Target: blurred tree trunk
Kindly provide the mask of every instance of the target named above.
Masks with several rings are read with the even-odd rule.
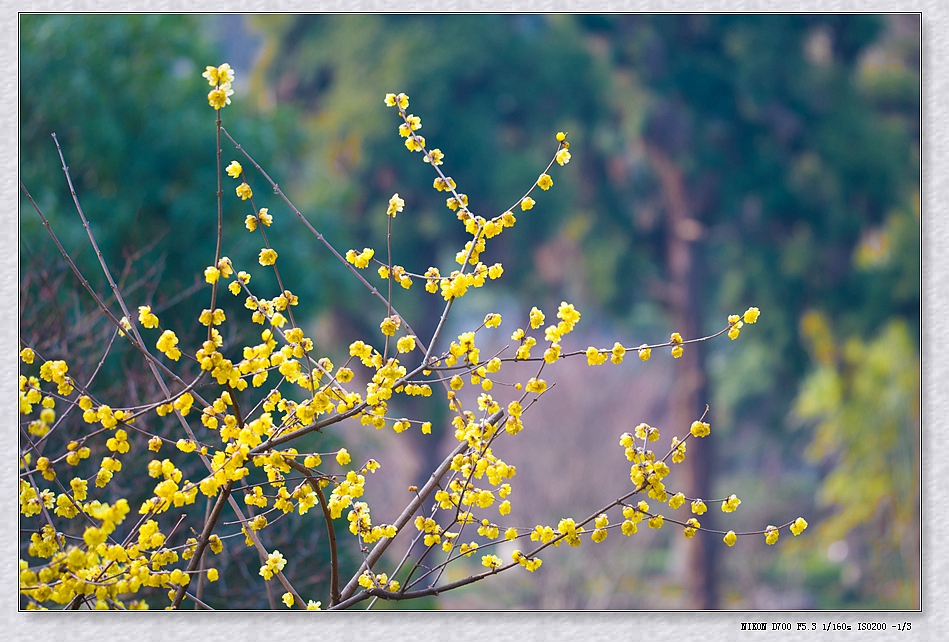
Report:
[[[702,224],[694,217],[682,171],[665,150],[651,142],[647,147],[647,155],[659,182],[666,210],[666,259],[669,278],[667,300],[672,314],[674,329],[686,339],[701,337],[701,267],[696,259],[696,247],[703,234]],[[671,429],[677,435],[684,434],[693,421],[702,416],[708,397],[708,389],[704,360],[704,345],[699,344],[685,347],[683,355],[678,361],[679,370],[670,409]],[[718,608],[715,566],[715,540],[703,535],[689,540],[678,538],[676,546],[684,557],[685,581],[689,608],[709,610]],[[685,473],[680,489],[690,498],[710,497],[714,453],[710,438],[689,444],[687,459],[679,470]]]

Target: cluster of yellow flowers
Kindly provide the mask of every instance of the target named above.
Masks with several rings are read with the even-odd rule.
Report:
[[[234,93],[231,85],[234,79],[234,72],[228,63],[224,63],[217,67],[207,66],[202,76],[207,79],[210,86],[215,87],[209,93],[207,97],[210,106],[218,110],[231,103],[230,96]]]
[[[642,423],[635,427],[633,434],[625,433],[620,438],[620,445],[624,447],[627,459],[633,463],[630,472],[630,478],[635,488],[634,494],[646,491],[648,497],[668,505],[671,509],[676,510],[690,501],[691,512],[695,515],[701,515],[707,512],[707,503],[701,498],[689,499],[681,491],[670,495],[662,481],[672,471],[665,461],[670,458],[675,465],[685,460],[686,442],[690,437],[703,438],[711,433],[709,423],[698,420],[692,423],[688,434],[682,439],[673,437],[670,449],[664,457],[657,461],[656,453],[647,447],[649,443],[659,441],[660,434],[657,428]],[[648,526],[655,529],[661,528],[666,519],[662,514],[652,513],[647,502],[643,499],[635,507],[624,502],[622,511],[625,519],[621,529],[624,535],[631,535],[637,532],[636,523],[649,516]],[[693,517],[684,522],[669,520],[682,526],[685,538],[692,538],[698,530],[703,530],[699,521]],[[716,500],[724,513],[734,512],[742,501],[733,494],[722,500]],[[789,527],[793,535],[799,535],[808,525],[802,517],[781,527]],[[769,545],[777,542],[780,528],[770,525],[763,532]],[[725,544],[732,547],[737,541],[737,534],[730,530],[724,537]],[[746,314],[746,318],[757,319],[757,308]]]
[[[400,583],[395,579],[390,580],[386,573],[374,574],[367,570],[363,574],[359,576],[358,585],[366,589],[379,588],[392,592],[399,591]]]
[[[708,436],[710,425],[698,419],[661,459],[647,446],[660,438],[658,429],[642,423],[621,437],[635,490],[582,523],[566,516],[554,526],[537,525],[534,529],[503,528],[491,518],[511,515],[512,479],[518,470],[496,454],[499,442],[523,431],[522,415],[551,387],[541,375],[562,358],[585,355],[589,365],[622,364],[629,349],[617,342],[611,347],[569,351],[563,345],[582,317],[573,304],[562,301],[551,324],[537,306],[511,335],[515,352],[482,358],[477,332],[499,328],[502,315],[490,312],[478,328],[460,333],[442,354],[432,352],[438,335],[425,346],[387,299],[386,314],[378,324],[385,346],[380,350],[362,339],[350,343],[345,363],[337,367],[328,357],[314,358],[315,343],[294,320],[291,310],[299,299],[287,288],[268,300],[252,293],[250,276],[224,255],[203,271],[215,294],[222,279],[233,296],[245,292],[245,314],[253,324],[269,325],[244,346],[227,346],[222,330],[229,321],[223,309],[212,303],[197,319],[209,332],[196,351],[184,353],[177,337],[146,304],[138,307],[138,325],[159,334],[154,347],[168,360],[193,362],[199,370],[197,378],[154,403],[132,408],[111,408],[70,378],[65,361],[43,360],[28,346],[19,355],[26,367],[41,359],[37,376],[20,375],[20,413],[30,417],[28,433],[42,439],[57,428],[56,401],[80,407],[84,423],[99,426],[70,442],[61,457],[41,456],[34,462],[30,447],[20,455],[20,511],[27,519],[51,511],[61,519],[88,518],[80,543],[70,543],[50,522],[31,535],[29,555],[46,561],[36,568],[20,561],[20,587],[32,608],[50,600],[60,605],[94,596],[96,608],[147,608],[145,601],[123,602],[118,598],[146,587],[164,587],[175,606],[196,572],[215,582],[217,569],[198,570],[193,564],[202,545],[218,555],[225,548],[220,535],[188,539],[183,546],[170,546],[156,518],[167,510],[194,504],[199,494],[211,498],[242,491],[245,505],[264,510],[254,518],[240,518],[246,544],[264,551],[258,535],[271,524],[270,513],[304,515],[318,503],[331,521],[346,514],[350,532],[364,551],[398,536],[403,523],[374,525],[364,495],[367,475],[380,467],[374,459],[357,468],[345,447],[330,454],[342,472],[324,472],[323,453],[301,453],[286,444],[347,418],[402,434],[417,425],[423,434],[431,433],[433,423],[389,415],[395,395],[432,397],[432,385],[443,384],[458,447],[438,481],[432,513],[415,517],[414,524],[427,550],[439,546],[446,555],[444,564],[504,541],[523,539],[537,543],[533,552],[514,551],[508,564],[492,553],[480,557],[486,575],[519,565],[533,573],[543,562],[536,554],[549,545],[579,547],[584,536],[599,544],[615,526],[631,536],[642,519],[657,530],[668,520],[681,525],[687,538],[703,528],[695,517],[680,523],[651,510],[645,499],[634,505],[627,499],[640,493],[675,510],[689,502],[694,516],[707,512],[706,500],[668,491],[663,480],[686,455],[686,440]],[[508,209],[492,219],[472,214],[468,198],[442,170],[444,153],[426,146],[420,117],[407,113],[409,98],[401,94],[386,94],[384,102],[402,116],[398,131],[409,151],[418,153],[435,170],[434,190],[449,193],[446,203],[471,237],[454,257],[460,267],[444,277],[436,266],[414,275],[398,264],[379,262],[373,248],[351,249],[341,258],[360,271],[376,261],[380,277],[408,289],[419,278],[429,293],[442,295],[448,312],[454,300],[504,274],[499,262],[489,267],[480,261],[488,242],[516,224],[515,209],[525,212],[534,208],[533,189],[548,190],[554,185],[548,170],[571,160],[565,132],[558,133],[556,153],[529,191]],[[111,505],[88,499],[88,480],[104,489],[123,468],[122,458],[142,443],[155,454],[167,443],[175,444],[175,456],[150,459],[146,474],[155,481],[151,497],[140,505],[141,521],[122,538],[111,538],[131,508],[124,498]],[[34,482],[34,474],[54,482],[58,465],[77,466],[91,457],[93,446],[105,455],[88,479],[76,475],[59,494]],[[234,72],[226,63],[203,72],[212,88],[207,101],[217,112],[230,102]],[[246,216],[246,229],[263,234],[259,265],[274,266],[279,256],[264,234],[274,216],[251,200],[255,213]],[[181,439],[166,438],[135,420],[153,413],[158,419],[173,416],[187,431]],[[369,568],[353,581],[365,590],[401,591],[401,583]],[[537,362],[537,372],[525,381],[504,381],[500,374],[505,362]],[[729,317],[725,332],[733,339],[760,315],[756,307]],[[208,471],[195,481],[184,478],[179,457],[197,452]],[[288,560],[275,549],[258,571],[266,581],[281,576]],[[228,164],[226,174],[240,183],[234,192],[242,201],[254,198],[240,162]],[[649,360],[653,348],[669,346],[677,359],[688,342],[675,332],[667,343],[635,348],[641,361]],[[799,535],[807,525],[801,517],[792,524],[763,530],[767,543],[776,543],[781,527]],[[395,192],[386,205],[387,225],[406,209],[406,201]],[[474,407],[466,409],[459,394],[466,384],[480,387]],[[318,610],[321,602],[301,602],[288,590],[283,603]],[[249,397],[276,371],[281,379],[272,390]],[[723,512],[733,512],[741,502],[734,494],[720,501]],[[194,408],[200,413],[200,432],[194,431],[186,418]],[[198,384],[204,376],[220,388],[216,397]],[[624,520],[611,526],[607,511],[619,506]],[[140,336],[129,319],[122,317],[120,332]],[[280,389],[286,383],[297,387],[301,400]],[[531,356],[543,329],[543,355]],[[481,540],[461,541],[467,527]],[[249,483],[252,469],[267,482]],[[732,546],[738,535],[730,531],[724,541]],[[515,393],[504,402],[498,389]],[[186,569],[171,567],[179,561],[190,562]],[[356,361],[367,371],[357,378]]]
[[[369,544],[373,543],[383,538],[394,538],[397,533],[397,528],[393,525],[372,526],[368,503],[364,502],[355,502],[347,517],[350,524],[349,530],[353,535],[357,535],[364,543]]]

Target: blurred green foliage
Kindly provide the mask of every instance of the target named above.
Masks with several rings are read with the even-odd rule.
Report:
[[[130,296],[129,305],[151,304],[157,312],[178,305],[165,316],[170,327],[185,335],[196,328],[195,315],[209,302],[209,286],[203,283],[202,270],[213,261],[216,229],[214,113],[203,99],[208,84],[200,77],[205,65],[220,57],[212,37],[215,24],[209,16],[132,15],[22,15],[21,20],[21,179],[53,226],[54,231],[96,289],[107,288],[74,207],[51,135],[56,133],[81,204],[107,263],[118,277],[130,256],[138,276],[149,274],[147,295]],[[238,100],[226,113],[225,126],[256,150],[260,161],[279,171],[283,166],[273,152],[294,153],[289,131],[294,122],[277,111],[262,119]],[[56,251],[25,199],[21,227],[21,265],[25,268],[49,261]],[[255,264],[258,248],[247,243],[243,222],[250,205],[233,205],[233,198],[225,207],[224,235],[236,266]],[[288,252],[288,269],[303,270],[308,266]],[[294,237],[278,230],[276,240]]]
[[[919,531],[919,475],[920,444],[912,435],[918,431],[920,380],[918,347],[911,331],[902,320],[893,320],[869,341],[854,336],[842,342],[819,313],[810,313],[803,325],[813,344],[817,365],[804,381],[794,409],[800,418],[817,422],[808,455],[814,459],[833,462],[818,494],[818,507],[835,511],[832,517],[821,523],[815,537],[822,549],[846,547],[851,599],[871,606],[877,593],[908,606],[920,600],[912,580],[918,572],[920,536]]]

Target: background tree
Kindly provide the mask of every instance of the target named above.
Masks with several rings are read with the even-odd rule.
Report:
[[[767,332],[742,347],[738,362],[751,367],[715,373],[702,366],[703,345],[685,380],[683,397],[675,401],[687,413],[702,405],[701,384],[708,372],[713,377],[714,416],[727,421],[740,416],[758,431],[786,440],[787,410],[798,381],[811,367],[796,329],[806,308],[819,307],[857,335],[873,334],[894,315],[918,324],[918,289],[906,283],[896,292],[873,287],[882,275],[861,270],[857,255],[890,214],[918,193],[918,105],[909,97],[918,95],[918,75],[913,76],[912,20],[893,26],[910,37],[896,70],[890,72],[888,99],[872,87],[867,51],[886,25],[876,17],[734,16],[627,17],[590,23],[590,28],[611,41],[617,66],[632,71],[653,98],[644,129],[646,166],[652,175],[669,223],[659,228],[668,240],[652,247],[667,247],[668,301],[680,326],[692,319],[708,319],[746,297],[765,303],[776,315]],[[697,492],[709,492],[711,460],[692,459]],[[889,279],[917,272],[918,251],[906,246],[905,267],[891,267]],[[709,583],[698,602],[709,608],[718,602]],[[893,84],[907,90],[901,104],[892,101]],[[697,558],[690,566],[713,570],[711,562]],[[638,193],[623,199],[636,208],[644,199]],[[732,470],[737,462],[726,459],[719,466]],[[784,455],[792,455],[795,439],[790,438]]]

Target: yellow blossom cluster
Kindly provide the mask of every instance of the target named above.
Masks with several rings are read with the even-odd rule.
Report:
[[[398,591],[400,587],[400,583],[396,580],[389,580],[387,573],[374,574],[367,570],[363,574],[359,576],[358,581],[359,586],[367,589],[374,588],[380,588],[392,592]]]
[[[209,93],[207,97],[210,106],[218,110],[231,103],[230,96],[233,95],[232,83],[234,79],[234,72],[228,63],[224,63],[217,67],[207,66],[202,76],[207,79],[210,86],[215,87]]]
[[[394,538],[397,533],[397,528],[392,525],[372,525],[368,504],[364,502],[355,502],[347,517],[350,524],[349,529],[352,534],[358,536],[364,543],[369,544],[373,543],[383,538]]]
[[[543,371],[566,358],[584,355],[589,365],[622,364],[630,349],[647,362],[654,347],[671,347],[674,359],[682,356],[685,339],[673,332],[667,344],[574,349],[568,343],[582,313],[563,300],[552,323],[538,306],[529,311],[526,324],[511,334],[515,350],[482,356],[477,333],[500,327],[502,315],[490,311],[477,329],[461,331],[442,353],[435,352],[438,336],[420,338],[396,309],[390,293],[394,282],[407,290],[419,278],[428,293],[442,295],[446,317],[455,299],[504,275],[501,263],[484,264],[489,242],[517,223],[514,211],[530,212],[555,182],[548,172],[571,161],[566,133],[557,133],[557,151],[527,193],[496,217],[474,215],[467,196],[443,170],[445,154],[426,145],[420,117],[408,113],[408,95],[387,93],[383,102],[400,113],[399,133],[408,151],[417,152],[437,175],[432,184],[470,236],[453,257],[458,267],[444,276],[437,266],[417,275],[389,259],[381,264],[371,247],[335,255],[357,271],[377,262],[379,276],[389,281],[390,298],[369,287],[386,305],[377,348],[363,340],[353,340],[341,366],[315,352],[315,341],[296,323],[292,310],[299,299],[278,280],[281,292],[269,300],[252,292],[250,273],[238,270],[227,256],[217,257],[202,273],[212,292],[211,303],[196,319],[208,330],[199,347],[182,347],[175,331],[163,327],[149,304],[138,307],[138,325],[157,334],[143,344],[124,302],[117,332],[149,357],[150,341],[165,358],[153,362],[165,370],[161,398],[147,405],[112,407],[69,377],[66,361],[45,359],[27,345],[20,350],[20,362],[35,370],[19,377],[19,406],[30,435],[40,439],[60,430],[64,407],[78,406],[85,431],[71,439],[60,456],[30,447],[20,454],[19,506],[22,517],[84,521],[72,539],[49,523],[31,532],[27,554],[40,563],[20,562],[20,590],[32,606],[86,600],[99,608],[148,608],[143,600],[124,600],[144,587],[166,589],[174,605],[199,572],[212,582],[220,578],[217,570],[196,565],[205,544],[214,555],[224,551],[224,533],[178,535],[159,526],[169,510],[196,504],[199,494],[211,499],[240,493],[244,507],[261,512],[237,516],[247,545],[262,546],[258,533],[293,512],[304,515],[319,505],[329,521],[346,516],[349,530],[365,553],[397,537],[410,516],[394,524],[374,524],[366,496],[366,476],[380,468],[374,458],[351,470],[352,455],[343,447],[329,454],[299,453],[300,438],[344,422],[404,433],[419,424],[422,434],[432,434],[433,423],[392,414],[398,395],[430,397],[443,384],[457,447],[430,489],[435,504],[429,516],[416,515],[413,523],[427,549],[441,547],[446,564],[504,541],[530,540],[534,550],[514,550],[507,565],[497,554],[481,555],[482,575],[520,566],[533,573],[543,562],[537,554],[547,546],[580,546],[584,536],[600,544],[615,527],[628,537],[644,519],[652,530],[670,521],[682,526],[686,538],[703,529],[695,516],[681,522],[652,510],[645,499],[702,516],[713,501],[729,514],[742,503],[736,495],[716,500],[693,498],[666,488],[672,465],[685,461],[687,439],[710,435],[710,425],[699,418],[663,457],[653,452],[660,430],[643,422],[621,437],[634,490],[582,522],[566,516],[554,526],[539,524],[532,530],[498,524],[512,514],[512,481],[518,469],[496,454],[501,445],[524,430],[523,414],[553,387]],[[107,504],[88,496],[107,486],[137,450],[150,454],[142,476],[151,496],[140,504],[138,522],[120,537],[114,534],[131,510],[126,498]],[[274,267],[279,255],[266,238],[274,216],[251,201],[244,227],[263,236],[257,263]],[[212,87],[207,101],[218,112],[230,102],[234,72],[226,62],[201,74]],[[352,579],[350,586],[398,593],[401,583],[370,568]],[[241,163],[233,159],[223,171],[239,183],[229,198],[244,201],[254,198]],[[391,194],[384,209],[389,229],[413,213],[399,193]],[[535,375],[512,383],[501,376],[505,362],[537,362]],[[289,561],[274,549],[261,564],[258,575],[269,581],[283,572]],[[245,291],[244,311],[226,313],[216,297],[222,279],[233,296]],[[744,325],[756,323],[760,311],[751,307],[742,315],[730,315],[725,332],[734,340]],[[758,531],[773,545],[784,527],[799,536],[808,523],[802,519]],[[233,329],[231,316],[264,326],[259,335]],[[289,590],[281,598],[288,607],[320,608]],[[322,456],[333,457],[342,472],[326,472]],[[620,509],[624,521],[611,526],[609,510]],[[68,485],[56,475],[78,466]],[[531,356],[543,330],[543,355]],[[733,546],[739,535],[729,530],[724,543]],[[207,469],[196,475],[191,464],[199,461]],[[154,455],[172,443],[168,457]],[[646,495],[638,504],[628,497]]]
[[[634,494],[645,491],[648,497],[668,505],[670,509],[675,510],[689,503],[692,514],[703,515],[708,509],[706,502],[701,498],[689,499],[681,492],[669,493],[663,481],[672,471],[665,461],[670,458],[675,465],[685,460],[687,438],[702,438],[710,434],[710,425],[702,420],[693,421],[685,438],[673,437],[669,451],[663,458],[657,459],[656,453],[646,447],[649,443],[658,441],[660,437],[659,430],[645,423],[641,423],[635,427],[632,433],[622,433],[619,443],[624,449],[627,459],[633,463],[630,472],[630,478],[635,488]],[[624,535],[631,535],[637,532],[637,523],[648,517],[649,528],[660,529],[667,519],[662,514],[650,512],[649,504],[643,500],[635,505],[624,505],[622,512],[625,519],[620,528]],[[683,533],[686,538],[692,538],[701,528],[700,521],[692,517],[683,522],[676,521],[683,527]],[[728,513],[734,512],[742,502],[737,495],[733,494],[719,501],[723,512]],[[763,532],[769,545],[777,542],[780,528],[770,524]],[[794,535],[799,535],[808,525],[802,517],[787,525]],[[738,533],[729,530],[723,541],[730,547],[737,542]],[[606,527],[597,524],[598,529]]]

